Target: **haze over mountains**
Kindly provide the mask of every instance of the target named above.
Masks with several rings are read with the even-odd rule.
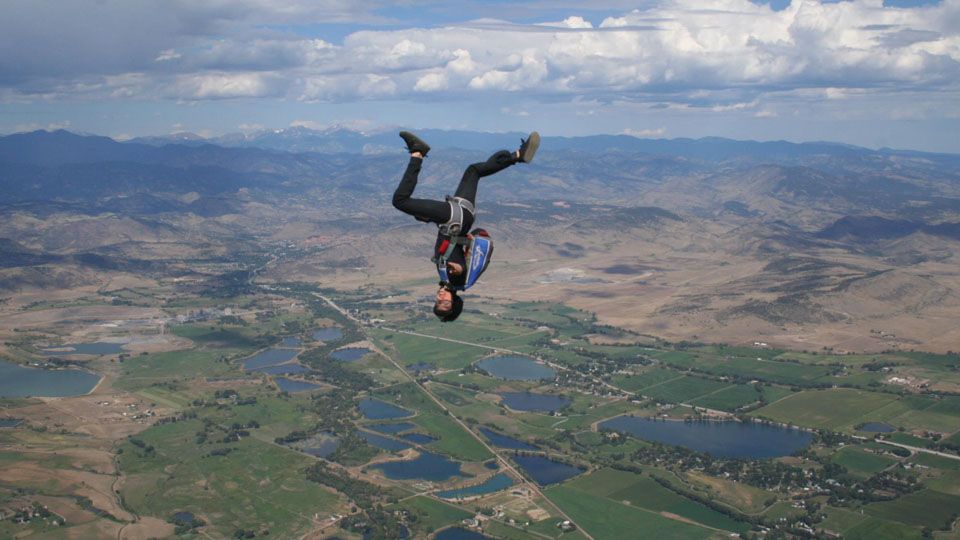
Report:
[[[498,256],[478,294],[530,299],[557,299],[595,311],[602,318],[663,338],[749,341],[755,337],[794,347],[834,346],[856,350],[897,346],[939,349],[960,342],[952,321],[960,314],[960,283],[956,269],[960,242],[960,156],[856,147],[838,144],[736,141],[720,138],[655,140],[625,136],[545,137],[535,164],[517,166],[482,183],[480,198],[481,223],[495,234]],[[120,142],[62,131],[23,133],[0,138],[0,254],[0,292],[15,301],[17,291],[94,285],[112,273],[132,272],[155,277],[197,270],[197,260],[210,263],[209,279],[226,271],[213,263],[250,268],[279,245],[292,246],[257,279],[310,279],[348,287],[366,283],[407,287],[414,295],[424,292],[410,283],[431,276],[426,258],[432,232],[398,213],[387,203],[407,160],[396,134],[295,128],[207,140],[185,135]],[[419,133],[434,147],[425,165],[418,196],[439,197],[453,190],[464,166],[501,147],[514,148],[522,135],[424,130]],[[869,332],[881,326],[888,337]]]

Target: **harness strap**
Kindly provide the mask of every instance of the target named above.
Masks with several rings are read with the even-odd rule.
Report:
[[[441,233],[453,237],[458,236],[461,232],[464,219],[464,211],[468,211],[471,215],[475,215],[475,206],[468,200],[461,197],[453,197],[447,196],[446,200],[450,206],[450,218],[446,223],[438,225]]]

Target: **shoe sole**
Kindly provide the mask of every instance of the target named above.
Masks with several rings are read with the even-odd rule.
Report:
[[[424,156],[430,150],[430,146],[414,134],[403,130],[400,135],[404,142],[408,144],[408,150],[412,152],[417,151],[421,152]],[[409,138],[415,148],[410,148],[410,144],[407,139]]]
[[[533,159],[540,145],[540,136],[538,132],[534,131],[529,136],[526,147],[520,157],[524,163],[530,163]]]

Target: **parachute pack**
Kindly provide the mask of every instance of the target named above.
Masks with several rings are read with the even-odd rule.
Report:
[[[442,243],[438,251],[438,255],[434,259],[441,282],[446,283],[456,290],[466,290],[473,286],[488,266],[493,252],[493,242],[486,230],[477,228],[466,236],[454,236]],[[450,278],[447,271],[447,263],[450,257],[458,247],[463,247],[466,260],[466,277],[462,285],[456,285]]]

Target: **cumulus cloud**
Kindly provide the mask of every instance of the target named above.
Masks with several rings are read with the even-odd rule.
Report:
[[[574,11],[560,21],[523,24],[487,19],[446,26],[382,30],[368,29],[350,34],[339,45],[314,37],[264,27],[268,25],[326,23],[338,21],[382,22],[377,3],[358,3],[347,0],[212,0],[205,2],[173,1],[160,9],[150,0],[109,3],[12,0],[0,25],[0,45],[7,54],[0,62],[0,96],[11,100],[19,96],[144,98],[164,97],[182,100],[278,97],[309,101],[342,101],[447,94],[525,93],[538,96],[680,103],[720,113],[739,110],[761,116],[758,98],[788,89],[829,88],[828,98],[854,95],[857,89],[881,89],[904,85],[915,88],[956,92],[960,70],[960,3],[951,0],[927,7],[887,8],[878,0],[822,4],[814,0],[795,0],[782,11],[744,0],[664,0],[592,23]]]

